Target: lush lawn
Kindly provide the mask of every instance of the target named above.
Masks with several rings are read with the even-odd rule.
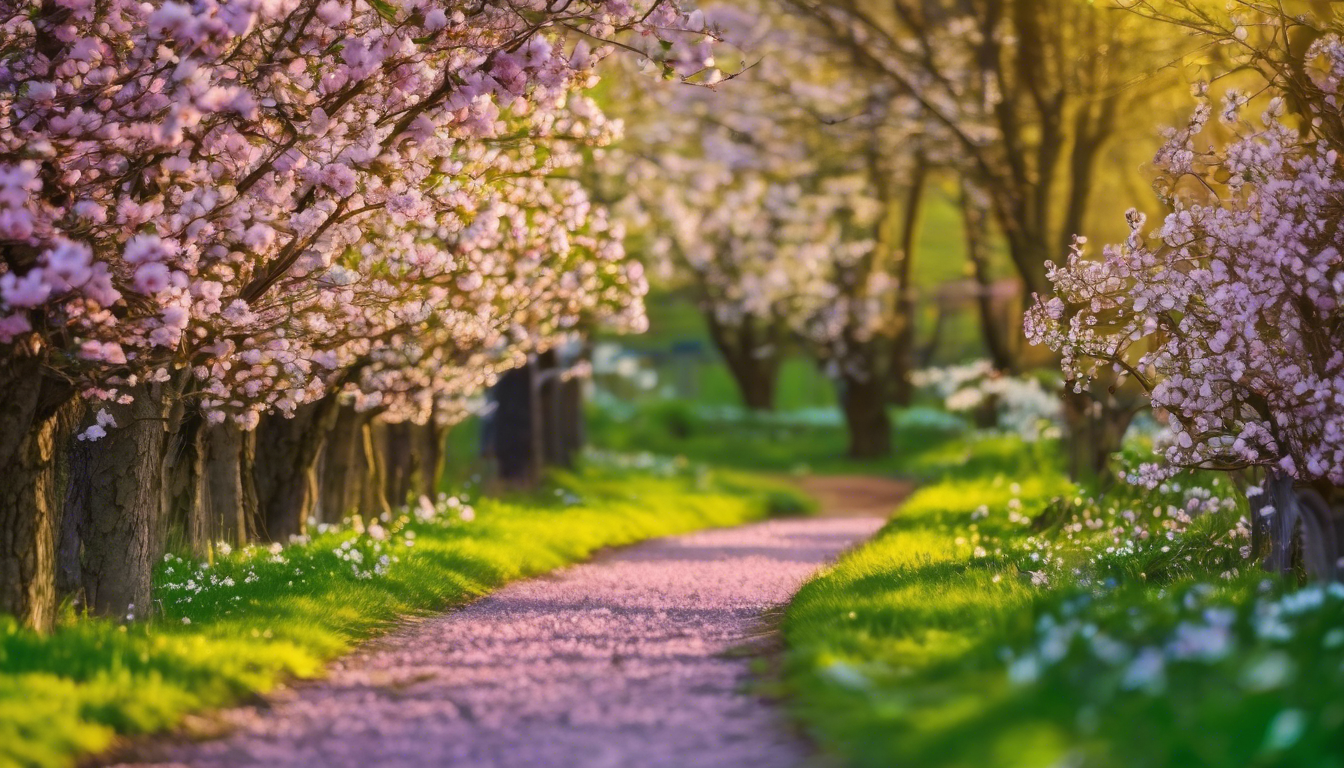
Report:
[[[598,549],[701,528],[739,524],[771,514],[805,512],[808,502],[782,484],[739,473],[713,472],[686,463],[646,459],[624,463],[613,459],[575,474],[560,474],[543,494],[508,500],[443,499],[436,508],[411,510],[393,520],[317,533],[310,542],[275,551],[259,547],[229,554],[208,565],[170,556],[156,576],[156,599],[161,615],[131,624],[68,618],[54,635],[39,638],[0,617],[0,766],[56,766],[72,764],[79,754],[106,748],[118,734],[146,733],[174,726],[185,712],[221,705],[270,688],[285,678],[319,675],[325,662],[369,636],[393,627],[400,617],[460,605],[510,580],[541,573],[587,557]]]
[[[792,603],[785,620],[786,682],[802,720],[819,741],[854,765],[989,768],[1080,766],[1105,768],[1285,766],[1319,768],[1344,766],[1344,588],[1299,589],[1266,576],[1243,559],[1244,529],[1237,528],[1246,504],[1224,478],[1187,479],[1148,493],[1124,486],[1099,499],[1072,488],[1049,458],[1058,451],[1048,443],[1031,446],[1009,438],[974,439],[942,445],[919,469],[929,479],[876,538],[807,585]]]
[[[589,425],[592,442],[604,448],[624,452],[639,451],[668,456],[679,456],[716,466],[755,471],[898,474],[921,476],[928,473],[926,466],[940,466],[947,450],[961,450],[958,438],[969,433],[970,427],[962,418],[927,407],[893,412],[893,456],[875,461],[853,461],[846,458],[847,436],[835,408],[818,408],[773,414],[754,413],[740,408],[672,400],[634,406],[615,402],[590,413]]]

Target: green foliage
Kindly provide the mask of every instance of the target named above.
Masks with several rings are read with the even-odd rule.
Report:
[[[785,618],[787,684],[802,720],[822,743],[858,766],[1025,768],[1070,765],[1123,768],[1281,766],[1335,768],[1344,764],[1339,739],[1344,725],[1344,589],[1315,587],[1297,592],[1259,572],[1242,558],[1244,501],[1221,478],[1194,478],[1149,492],[1124,486],[1098,498],[1072,487],[1048,455],[1058,447],[998,438],[944,443],[916,462],[929,482],[906,503],[881,534],[802,588]]]
[[[202,563],[172,556],[157,569],[155,596],[159,613],[151,620],[126,623],[65,617],[55,634],[39,637],[0,617],[0,766],[60,766],[72,764],[78,755],[106,748],[117,734],[140,734],[172,727],[187,712],[222,705],[270,688],[285,678],[318,676],[326,661],[404,618],[457,606],[512,580],[541,573],[587,557],[599,549],[704,527],[734,525],[763,517],[770,510],[796,512],[808,503],[778,482],[736,473],[712,473],[687,463],[649,461],[639,467],[601,466],[557,475],[547,490],[525,498],[479,500],[464,520],[461,504],[315,534],[310,541],[277,551],[255,546]]]

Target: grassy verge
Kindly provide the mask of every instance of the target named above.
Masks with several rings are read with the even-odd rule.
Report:
[[[559,474],[546,492],[526,499],[462,501],[445,497],[436,508],[412,509],[394,519],[315,533],[310,541],[275,550],[257,547],[228,554],[209,564],[171,556],[157,569],[154,619],[129,623],[68,618],[52,636],[34,636],[0,617],[0,766],[61,766],[73,763],[78,755],[104,749],[120,734],[139,734],[170,728],[187,712],[219,706],[270,688],[285,678],[318,676],[325,662],[366,638],[394,626],[400,617],[460,605],[506,582],[582,560],[598,549],[701,528],[745,523],[773,512],[794,513],[806,508],[806,501],[780,484],[737,473],[715,473],[680,462],[644,460],[633,466],[610,462],[573,474]]]
[[[1244,502],[1224,478],[1187,478],[1151,492],[1123,487],[1097,498],[1071,487],[1051,460],[1052,448],[1004,438],[970,439],[921,458],[928,482],[875,539],[805,586],[788,610],[783,629],[787,646],[786,683],[810,732],[853,765],[1000,768],[1083,766],[1103,768],[1293,766],[1297,768],[1339,768],[1344,760],[1344,589],[1289,585],[1267,577],[1244,559]]]

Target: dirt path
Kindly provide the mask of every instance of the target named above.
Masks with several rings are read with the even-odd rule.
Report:
[[[416,623],[335,664],[328,678],[272,697],[265,708],[242,708],[223,713],[231,735],[197,743],[167,741],[144,746],[135,765],[248,766],[546,768],[788,768],[804,764],[807,751],[773,707],[742,690],[750,678],[749,660],[724,654],[759,633],[761,613],[783,604],[808,575],[843,550],[877,531],[903,488],[886,484],[887,501],[878,506],[870,480],[855,480],[857,516],[845,516],[844,485],[826,480],[828,516],[782,520],[651,541],[611,553],[551,575],[511,585],[461,610]]]
[[[889,517],[897,505],[915,489],[914,482],[867,476],[805,476],[794,481],[806,492],[820,503],[820,516],[854,516]]]

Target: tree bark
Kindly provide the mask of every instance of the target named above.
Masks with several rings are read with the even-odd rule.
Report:
[[[367,518],[381,517],[390,514],[391,510],[385,491],[386,470],[382,451],[380,450],[374,423],[370,420],[365,422],[361,428],[361,439],[364,475],[361,485],[361,498],[359,506],[360,513]]]
[[[496,410],[493,415],[493,446],[500,480],[507,485],[519,487],[533,487],[540,481],[542,466],[542,438],[539,420],[538,392],[535,383],[535,365],[530,362],[524,366],[504,373],[495,385]]]
[[[559,397],[561,441],[564,453],[563,467],[573,467],[579,453],[583,450],[585,439],[583,380],[577,377],[570,377],[561,382]]]
[[[779,361],[774,354],[758,356],[746,355],[739,357],[729,368],[736,383],[744,405],[750,410],[766,412],[775,410],[776,402]]]
[[[163,470],[164,505],[170,549],[180,545],[197,555],[207,555],[217,532],[210,521],[208,487],[203,481],[205,474],[205,437],[206,425],[201,413],[193,411],[186,416],[168,438]]]
[[[83,401],[77,401],[77,407],[71,409],[71,421],[57,447],[57,459],[58,473],[61,478],[58,511],[62,518],[57,537],[56,580],[58,599],[70,598],[78,610],[88,603],[84,594],[82,569],[83,537],[86,529],[89,503],[87,497],[88,485],[81,482],[71,482],[71,478],[87,476],[87,462],[76,435],[86,411]]]
[[[435,423],[432,418],[428,423],[421,425],[411,425],[411,449],[414,461],[414,482],[410,490],[418,497],[423,496],[433,500],[437,496],[442,475],[446,430]]]
[[[894,321],[896,325],[889,354],[888,377],[891,383],[893,403],[902,406],[909,406],[915,393],[909,377],[914,365],[916,349],[915,305],[913,297],[912,273],[922,227],[926,188],[929,168],[926,158],[921,152],[916,159],[914,168],[908,180],[909,188],[902,209],[900,224],[900,236],[896,277],[899,292],[896,301]]]
[[[116,422],[100,440],[76,443],[72,460],[71,487],[83,486],[70,495],[86,504],[83,516],[81,577],[90,612],[107,616],[144,615],[149,611],[152,569],[161,552],[164,496],[163,471],[167,441],[167,425],[170,397],[161,385],[141,385],[122,389],[135,399],[126,405],[111,402],[90,407],[89,411],[106,410]]]
[[[322,460],[319,509],[319,520],[329,524],[339,523],[346,517],[359,511],[367,469],[364,462],[363,427],[369,417],[358,412],[351,406],[341,406],[327,439]]]
[[[227,542],[234,546],[244,546],[255,537],[255,493],[248,494],[246,487],[252,485],[251,466],[248,457],[252,435],[244,432],[235,422],[227,421],[206,427],[203,436],[203,469],[201,479],[204,517],[215,540]]]
[[[748,316],[735,329],[722,325],[709,309],[705,314],[712,341],[723,357],[744,404],[749,410],[774,411],[778,376],[782,360],[777,329],[768,325],[764,331],[756,327],[758,321]]]
[[[856,459],[868,459],[884,457],[891,455],[891,422],[886,408],[887,404],[886,389],[883,382],[873,377],[862,379],[846,375],[840,382],[840,399],[849,437],[849,457]]]
[[[59,507],[56,454],[62,445],[59,412],[73,401],[74,391],[64,383],[45,379],[38,360],[23,359],[0,362],[0,391],[7,393],[0,400],[0,487],[0,611],[14,615],[22,625],[40,631],[49,631],[54,623],[57,604],[55,571],[56,535]]]
[[[537,399],[539,407],[539,424],[541,429],[542,451],[542,461],[549,466],[564,466],[565,458],[560,426],[560,412],[559,395],[561,370],[557,351],[552,349],[537,355]]]
[[[1123,448],[1123,439],[1135,412],[1109,391],[1098,397],[1093,393],[1103,385],[1095,384],[1093,390],[1075,393],[1070,383],[1066,383],[1063,394],[1063,413],[1066,431],[1065,442],[1070,476],[1076,482],[1098,488],[1104,488],[1114,480],[1111,465],[1112,456]]]
[[[291,419],[276,414],[264,417],[257,431],[254,476],[262,537],[270,541],[284,542],[305,532],[307,520],[315,511],[318,495],[317,462],[329,431],[334,423],[338,409],[335,395],[298,407]]]
[[[390,423],[374,421],[375,447],[381,453],[384,469],[384,494],[390,508],[396,508],[406,503],[411,492],[413,477],[416,471],[416,465],[412,442],[415,425],[408,422]]]
[[[255,430],[242,431],[242,450],[240,456],[240,479],[242,488],[243,508],[242,514],[246,529],[246,541],[251,542],[260,540],[263,521],[260,499],[256,486],[257,438]]]

